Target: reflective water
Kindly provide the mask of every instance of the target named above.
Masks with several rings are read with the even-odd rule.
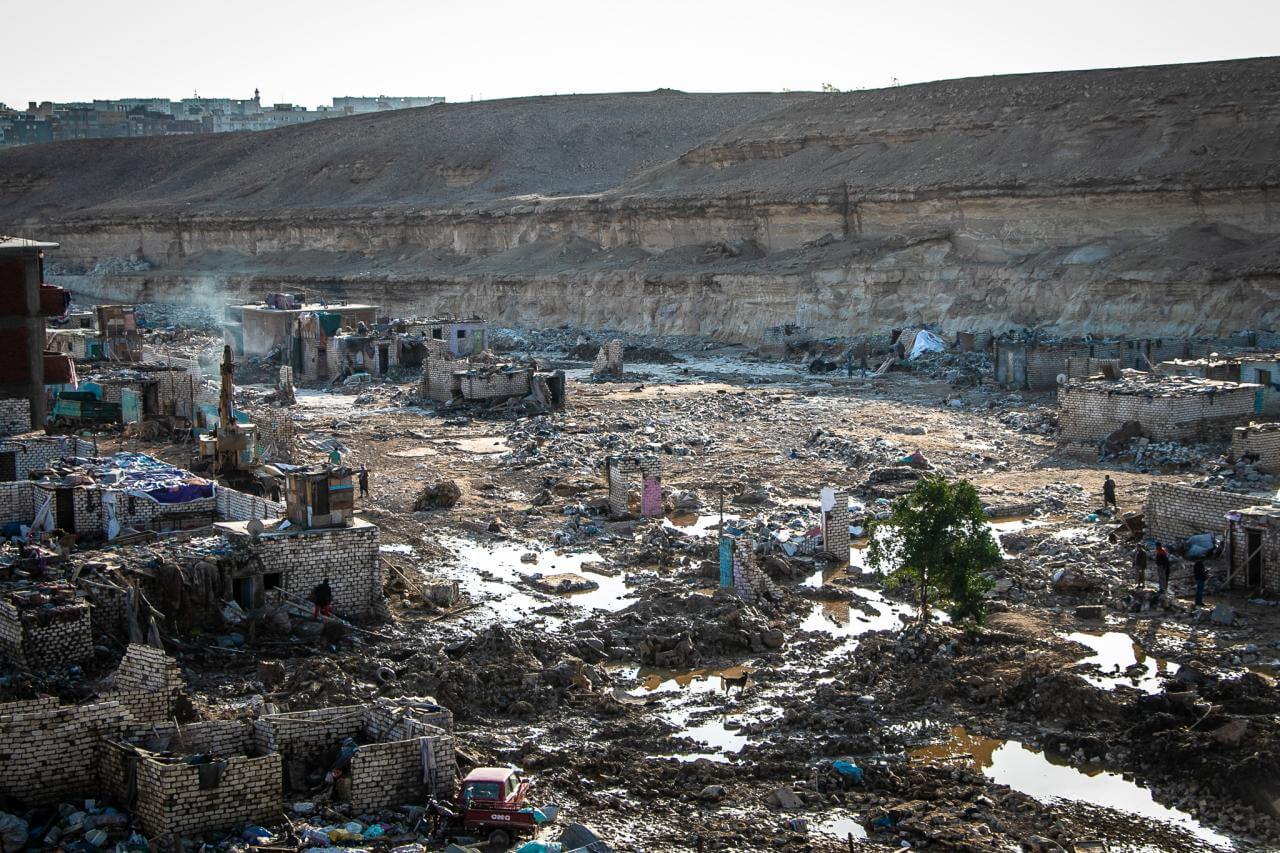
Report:
[[[1142,646],[1129,635],[1118,632],[1107,632],[1099,635],[1082,632],[1074,632],[1064,636],[1068,640],[1088,646],[1095,653],[1079,661],[1079,665],[1096,664],[1099,668],[1099,672],[1080,673],[1087,681],[1101,688],[1111,690],[1121,684],[1132,686],[1150,694],[1163,692],[1163,678],[1174,675],[1179,669],[1178,665],[1162,659],[1148,656],[1143,652]]]
[[[847,839],[851,834],[854,839],[864,839],[869,836],[861,823],[849,816],[836,816],[827,818],[812,826],[812,832],[842,839]]]
[[[1052,761],[1042,752],[1013,741],[1005,741],[971,734],[962,727],[955,726],[948,741],[910,751],[910,758],[916,761],[963,761],[997,783],[1006,785],[1044,802],[1072,800],[1136,815],[1179,828],[1216,847],[1228,848],[1232,845],[1228,838],[1204,826],[1188,813],[1156,803],[1149,790],[1125,779],[1120,775],[1096,769],[1082,770]]]
[[[563,554],[550,549],[519,543],[502,542],[485,544],[462,538],[444,538],[440,543],[458,557],[457,574],[463,588],[473,596],[487,599],[487,607],[505,617],[527,617],[535,611],[548,605],[548,598],[535,595],[524,584],[522,578],[535,573],[549,575],[572,571],[596,583],[598,588],[588,591],[545,594],[591,610],[618,611],[631,604],[630,592],[622,575],[610,575],[591,570],[592,565],[601,563],[601,556],[594,552]],[[533,562],[527,562],[521,558],[533,554]]]

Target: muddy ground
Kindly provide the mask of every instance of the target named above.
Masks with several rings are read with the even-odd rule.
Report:
[[[414,376],[352,394],[301,391],[296,411],[306,456],[319,461],[336,441],[349,463],[370,469],[371,492],[358,511],[380,527],[393,619],[328,646],[264,641],[233,653],[192,645],[180,656],[202,704],[213,707],[254,695],[291,710],[399,695],[433,695],[456,714],[460,745],[473,760],[517,764],[537,778],[537,794],[623,850],[844,850],[850,848],[1049,849],[1101,838],[1117,849],[1181,850],[1280,846],[1280,824],[1265,807],[1280,794],[1280,703],[1271,662],[1280,656],[1280,609],[1225,589],[1207,597],[1235,608],[1235,625],[1217,625],[1189,599],[1190,571],[1175,565],[1173,608],[1128,613],[1130,545],[1107,541],[1114,524],[1091,520],[1106,472],[1118,481],[1121,510],[1139,510],[1152,481],[1193,479],[1213,460],[1166,471],[1058,459],[1051,429],[1053,398],[1008,394],[971,371],[905,370],[872,379],[810,374],[801,365],[754,361],[738,353],[681,352],[670,364],[630,364],[624,381],[595,382],[571,361],[570,402],[565,413],[527,417],[450,409],[417,400]],[[717,587],[716,528],[721,514],[743,529],[764,518],[802,530],[814,521],[822,485],[841,486],[872,513],[884,509],[867,477],[916,449],[940,472],[972,481],[1000,518],[993,524],[1006,553],[982,628],[919,623],[905,591],[890,591],[863,564],[863,541],[856,540],[849,569],[779,552],[765,561],[778,595],[747,604]],[[658,454],[671,512],[665,519],[608,521],[600,514],[607,454]],[[578,572],[599,588],[571,595],[539,591],[525,575]],[[450,509],[413,511],[423,484],[454,480],[462,498]],[[449,607],[426,601],[424,586],[436,579],[458,579],[463,598]],[[119,439],[117,443],[187,463],[190,447]],[[1064,566],[1084,573],[1089,590],[1054,592],[1050,576]],[[263,683],[258,660],[281,660],[283,681]],[[860,783],[842,776],[831,763],[843,757],[863,770]],[[1076,607],[1103,604],[1103,618],[1080,618]]]

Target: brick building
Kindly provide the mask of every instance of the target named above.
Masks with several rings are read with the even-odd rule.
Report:
[[[1140,425],[1142,435],[1157,441],[1205,440],[1228,431],[1254,415],[1259,385],[1232,383],[1189,377],[1165,377],[1124,369],[1119,380],[1070,380],[1058,390],[1060,442],[1064,444],[1096,444],[1131,421]]]
[[[1231,446],[1231,457],[1238,459],[1250,458],[1256,459],[1258,469],[1264,472],[1274,474],[1280,473],[1280,423],[1251,423],[1246,426],[1237,427],[1232,431]]]
[[[1168,483],[1155,483],[1150,488],[1144,514],[1147,534],[1151,537],[1173,545],[1189,536],[1208,532],[1224,538],[1226,546],[1225,566],[1219,569],[1221,579],[1250,590],[1259,589],[1270,595],[1280,590],[1280,504],[1266,495],[1241,494]]]
[[[6,591],[0,598],[0,658],[13,666],[38,669],[82,663],[93,655],[93,646],[89,602],[71,585],[65,582],[36,584]]]
[[[7,434],[20,433],[43,428],[46,416],[46,373],[51,381],[60,381],[75,374],[71,360],[64,354],[45,354],[46,334],[45,319],[63,314],[69,304],[69,295],[63,289],[44,284],[44,253],[59,245],[0,235],[0,430]]]

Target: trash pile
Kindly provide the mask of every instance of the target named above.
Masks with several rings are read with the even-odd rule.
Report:
[[[43,807],[24,812],[21,816],[0,811],[0,849],[11,851],[40,848],[89,851],[110,849],[119,853],[147,853],[151,848],[146,837],[134,828],[134,820],[129,814],[95,800],[59,804],[55,807]]]
[[[996,418],[1000,423],[1022,432],[1043,435],[1052,435],[1056,433],[1058,428],[1058,416],[1056,410],[1050,407],[1041,407],[1033,404],[1028,406],[1026,411],[1007,410],[1000,413]]]
[[[955,388],[976,387],[993,376],[994,368],[991,355],[984,351],[959,352],[955,351],[924,351],[914,356],[910,362],[913,370],[932,379],[945,381]]]

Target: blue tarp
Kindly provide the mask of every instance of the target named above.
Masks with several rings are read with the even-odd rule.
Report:
[[[113,480],[114,485],[130,493],[145,495],[159,503],[172,504],[185,503],[214,496],[214,483],[144,454],[121,452],[104,461],[105,465],[95,466],[98,481]]]

